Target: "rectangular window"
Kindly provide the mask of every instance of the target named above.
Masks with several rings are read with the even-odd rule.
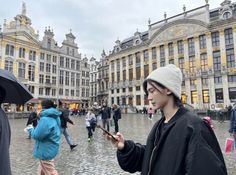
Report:
[[[184,67],[185,62],[184,64],[184,58],[182,57],[178,59],[179,65],[179,67],[182,73],[183,73],[185,68]]]
[[[80,62],[78,61],[76,61],[76,70],[79,71],[80,71]]]
[[[235,67],[235,61],[234,48],[230,49],[228,49],[226,50],[226,54],[227,68],[231,68]]]
[[[25,63],[19,62],[18,65],[18,77],[23,78],[25,78]]]
[[[165,56],[165,50],[164,45],[160,45],[160,58],[164,58]]]
[[[213,59],[214,71],[217,71],[221,70],[221,58],[220,51],[217,51],[213,52]]]
[[[129,81],[132,81],[133,79],[133,69],[129,69]]]
[[[136,67],[137,67],[138,64],[140,66],[141,59],[140,56],[140,52],[136,52],[138,53],[135,53]]]
[[[66,68],[70,68],[70,59],[68,58],[66,58]]]
[[[29,65],[28,68],[28,80],[31,81],[35,81],[35,66],[33,65]]]
[[[152,66],[152,70],[158,69],[157,68],[157,63],[153,63]]]
[[[40,62],[40,71],[43,72],[44,72],[44,62]]]
[[[202,49],[206,48],[206,35],[200,35],[199,38],[200,49]]]
[[[43,88],[39,88],[39,95],[43,95]]]
[[[46,75],[45,79],[45,83],[48,84],[50,84],[50,79],[51,77],[47,75]]]
[[[149,65],[144,65],[144,78],[146,78],[149,74]]]
[[[194,38],[189,38],[188,41],[188,51],[189,55],[194,55],[195,53],[195,49]]]
[[[214,47],[219,46],[220,42],[219,36],[219,32],[217,30],[216,32],[212,32],[211,34],[212,42],[212,47]]]
[[[39,83],[42,84],[44,83],[44,75],[40,74],[39,77]]]
[[[64,71],[60,70],[60,75],[59,84],[62,85],[64,84]]]
[[[43,60],[44,60],[45,56],[45,53],[40,53],[40,59]]]
[[[52,96],[56,96],[56,89],[52,89]]]
[[[51,64],[47,63],[46,64],[46,71],[47,73],[51,73]]]
[[[136,91],[140,91],[140,86],[136,86]]]
[[[19,48],[19,58],[25,58],[25,48]]]
[[[36,51],[30,50],[29,53],[29,60],[34,61],[36,61]]]
[[[33,86],[28,86],[28,90],[33,94],[34,94],[35,87]]]
[[[52,73],[56,74],[57,70],[56,65],[52,65]]]
[[[215,91],[216,103],[223,103],[224,100],[223,95],[223,89],[222,88],[220,89],[215,89]]]
[[[132,55],[128,55],[128,57],[129,65],[133,65],[133,59]]]
[[[233,83],[236,82],[236,75],[228,75],[228,81],[229,83]]]
[[[153,47],[152,50],[152,59],[156,59],[157,58],[157,54],[156,47]]]
[[[195,57],[196,56],[190,56],[189,59],[189,69],[191,73],[194,73],[196,70]]]
[[[136,95],[136,105],[141,105],[141,96],[140,95]]]
[[[52,79],[52,84],[55,85],[56,85],[56,77],[53,76]]]
[[[46,60],[47,62],[51,62],[51,55],[49,54],[46,55]]]
[[[56,63],[57,63],[57,56],[53,56],[53,62]]]
[[[191,103],[194,104],[198,102],[198,96],[197,91],[191,91]]]
[[[233,33],[232,28],[228,28],[230,29],[225,29],[224,33],[225,35],[225,45],[228,45],[233,44]]]
[[[122,66],[125,67],[126,67],[126,61],[125,57],[122,57]]]
[[[71,62],[71,69],[73,69],[74,71],[75,67],[75,60],[72,59]]]
[[[60,67],[64,67],[64,57],[60,57]]]
[[[111,74],[112,82],[113,84],[115,80],[114,72]]]
[[[173,56],[174,54],[173,43],[169,43],[168,46],[168,52],[169,56]]]
[[[209,90],[204,90],[202,91],[203,99],[203,103],[209,103]]]
[[[143,52],[144,62],[147,62],[148,60],[149,55],[148,54],[148,50],[144,50]]]
[[[5,62],[5,70],[7,70],[11,72],[13,72],[13,61],[9,60],[6,59]]]
[[[231,103],[235,103],[236,101],[236,89],[234,86],[233,88],[229,88],[229,95],[230,101]]]
[[[202,73],[203,72],[207,71],[208,65],[207,55],[208,54],[204,53],[200,55],[201,69]]]
[[[59,90],[59,95],[63,95],[63,89],[61,87]]]
[[[126,81],[126,70],[123,70],[123,81]]]
[[[50,88],[45,88],[45,95],[50,96]]]
[[[65,85],[69,86],[69,74],[71,74],[67,71],[65,71],[66,75],[65,76]]]
[[[116,60],[117,66],[116,64],[117,68],[117,71],[121,70],[120,69],[120,60],[118,59]]]
[[[140,67],[136,67],[136,80],[140,80],[141,76],[141,71]]]
[[[222,76],[215,76],[214,79],[214,83],[217,84],[222,84]]]
[[[177,43],[178,47],[178,54],[183,54],[184,53],[184,49],[183,40],[179,40]]]
[[[75,86],[75,73],[71,72],[71,86]]]
[[[117,74],[117,82],[120,82],[120,71],[118,71]]]
[[[12,56],[14,56],[14,46],[9,44],[7,44],[6,47],[5,51],[5,55]]]

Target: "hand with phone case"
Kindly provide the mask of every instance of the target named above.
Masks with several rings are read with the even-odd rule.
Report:
[[[103,128],[99,125],[96,126],[104,131],[102,132],[105,132],[107,135],[107,139],[111,141],[117,148],[118,150],[122,150],[124,147],[124,141],[125,141],[123,136],[122,134],[118,132],[116,135],[112,135],[112,134]]]

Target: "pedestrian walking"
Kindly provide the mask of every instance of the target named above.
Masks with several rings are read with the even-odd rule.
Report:
[[[104,129],[106,126],[108,132],[110,130],[110,126],[109,122],[111,117],[111,109],[107,106],[106,102],[105,104],[104,102],[100,112],[103,126]]]
[[[119,133],[119,126],[118,122],[120,118],[121,120],[121,110],[119,106],[115,104],[113,104],[113,109],[112,107],[113,111],[113,118],[115,126],[115,133],[114,131],[115,135],[118,131]]]
[[[0,175],[11,175],[10,159],[9,152],[11,136],[11,132],[9,123],[8,118],[6,115],[6,114],[2,108],[1,105],[4,100],[6,95],[6,91],[0,85]]]
[[[148,107],[148,113],[149,115],[148,117],[151,121],[154,113],[154,109],[150,107],[149,109]]]
[[[95,132],[96,122],[96,117],[94,113],[93,114],[93,109],[89,109],[87,115],[86,113],[85,120],[87,122],[85,122],[87,130],[88,130],[88,142],[90,142],[92,138],[93,134],[94,130]]]
[[[234,138],[234,146],[236,149],[236,102],[233,106],[233,108],[231,110],[230,125],[230,126],[229,130],[230,136]]]
[[[112,140],[112,142],[117,148],[117,156],[119,164],[123,170],[133,173],[139,171],[140,171],[142,175],[181,175],[185,174],[192,175],[226,175],[227,172],[222,153],[214,132],[207,123],[184,107],[183,106],[181,100],[181,91],[182,75],[181,70],[172,64],[159,68],[150,73],[143,83],[143,87],[153,108],[161,110],[163,115],[161,119],[156,122],[149,134],[145,146],[130,140],[125,140],[124,136],[119,132],[115,136],[118,141]],[[108,139],[112,139],[109,135]]]
[[[28,115],[28,119],[26,125],[27,126],[31,124],[32,124],[34,128],[36,127],[38,122],[38,118],[35,108],[31,108],[31,112],[29,116]],[[31,135],[29,133],[28,138],[29,139],[31,139]]]
[[[74,125],[73,121],[69,118],[70,112],[71,111],[67,108],[66,104],[63,109],[62,104],[63,103],[59,102],[59,110],[62,114],[60,115],[61,125],[61,131],[65,138],[67,142],[70,147],[70,150],[73,150],[77,145],[78,144],[73,144],[71,140],[70,134],[69,134],[67,126],[67,122],[68,122],[73,125]]]
[[[61,131],[60,127],[61,125],[60,118],[61,112],[56,109],[53,102],[50,100],[44,100],[41,102],[42,110],[40,114],[40,119],[36,128],[33,128],[33,126],[29,126],[26,128],[31,135],[31,137],[35,140],[34,151],[34,157],[39,160],[39,166],[38,175],[58,175],[58,174],[55,168],[54,159],[58,153],[59,151],[59,147],[61,140]]]

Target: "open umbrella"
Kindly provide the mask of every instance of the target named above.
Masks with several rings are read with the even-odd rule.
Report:
[[[6,96],[4,101],[2,102],[4,103],[8,103],[23,104],[32,98],[34,98],[33,97],[29,91],[26,86],[19,82],[16,78],[11,72],[1,69],[0,70],[0,86],[5,89],[6,93]]]

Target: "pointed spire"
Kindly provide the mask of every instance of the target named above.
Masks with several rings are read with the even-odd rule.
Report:
[[[149,26],[151,23],[151,19],[149,17],[148,24]]]
[[[205,0],[205,1],[208,6],[209,1],[210,0]]]
[[[26,16],[26,5],[24,1],[22,4],[22,15]]]
[[[184,3],[183,7],[183,11],[185,14],[186,10],[186,7]]]
[[[166,12],[164,12],[164,18],[166,21],[167,16]]]

